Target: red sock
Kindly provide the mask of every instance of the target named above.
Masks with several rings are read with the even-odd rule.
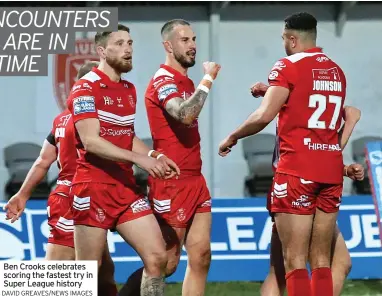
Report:
[[[292,271],[287,273],[285,277],[286,281],[287,290],[288,296],[311,296],[311,292],[309,274],[307,269],[296,269]]]
[[[333,283],[331,270],[328,266],[324,268],[318,268],[313,270],[311,274],[312,275],[311,288],[312,293],[310,294],[313,296],[333,296]]]

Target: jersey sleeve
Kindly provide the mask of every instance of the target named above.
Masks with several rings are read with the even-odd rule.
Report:
[[[297,75],[296,73],[294,64],[289,61],[285,59],[280,59],[282,60],[277,61],[271,70],[269,75],[268,78],[268,82],[270,86],[279,86],[284,87],[290,89],[295,83],[297,79]]]
[[[56,142],[55,138],[56,128],[57,117],[56,117],[53,122],[51,131],[50,132],[46,138],[47,141],[51,144],[55,146],[56,146]]]
[[[154,100],[158,100],[160,104],[164,109],[167,103],[167,102],[176,97],[182,97],[182,96],[179,92],[177,84],[173,77],[169,76],[160,76],[155,79],[153,83],[154,93]]]
[[[68,108],[72,115],[73,121],[75,123],[80,120],[91,118],[98,118],[98,115],[96,107],[96,91],[94,85],[89,85],[91,84],[87,81],[80,80],[76,82],[71,91],[68,98],[67,103]]]
[[[50,132],[48,136],[47,135],[46,139],[51,145],[56,146],[55,137],[53,133],[54,132]]]

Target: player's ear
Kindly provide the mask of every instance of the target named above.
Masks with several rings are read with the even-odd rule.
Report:
[[[106,55],[105,48],[99,45],[97,47],[96,45],[96,50],[99,57],[103,59],[107,58],[106,57]]]
[[[164,41],[162,42],[166,51],[166,52],[171,53],[173,52],[172,46],[171,42],[167,41]]]
[[[292,48],[295,48],[297,45],[297,38],[295,36],[291,35],[289,39],[290,39],[290,41]]]

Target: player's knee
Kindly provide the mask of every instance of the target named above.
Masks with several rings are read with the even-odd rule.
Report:
[[[193,252],[192,256],[189,256],[189,265],[191,269],[197,270],[201,272],[208,272],[208,271],[210,267],[211,259],[211,251],[210,247],[205,247],[207,248],[200,248],[199,247],[198,252]]]
[[[329,256],[321,255],[316,256],[312,256],[312,257],[310,260],[310,265],[312,269],[328,267],[330,267],[330,260]]]
[[[177,258],[169,258],[167,264],[165,274],[166,272],[166,277],[169,277],[176,272],[178,264],[179,264],[179,257]]]
[[[158,252],[153,252],[145,258],[145,270],[148,276],[153,276],[157,277],[163,275],[165,272],[166,267],[168,260],[167,254],[165,251],[161,252],[157,251]]]
[[[332,271],[333,273],[337,273],[339,277],[343,278],[347,278],[347,277],[350,273],[352,269],[352,263],[350,258],[349,256],[348,260],[344,260],[334,266],[332,266]]]
[[[349,259],[349,263],[348,261],[344,266],[344,273],[346,277],[349,275],[352,269],[352,264],[350,260]]]
[[[286,253],[284,256],[284,261],[285,269],[288,270],[302,269],[306,268],[307,258],[308,257],[303,254],[290,254]]]

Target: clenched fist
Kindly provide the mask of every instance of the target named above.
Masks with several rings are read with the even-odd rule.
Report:
[[[204,72],[205,74],[209,74],[213,79],[216,79],[217,76],[219,71],[220,71],[221,67],[220,65],[214,62],[210,62],[208,61],[203,63]]]
[[[253,85],[252,85],[250,89],[252,96],[257,98],[260,97],[264,97],[266,92],[269,87],[269,86],[261,82],[258,82]]]

